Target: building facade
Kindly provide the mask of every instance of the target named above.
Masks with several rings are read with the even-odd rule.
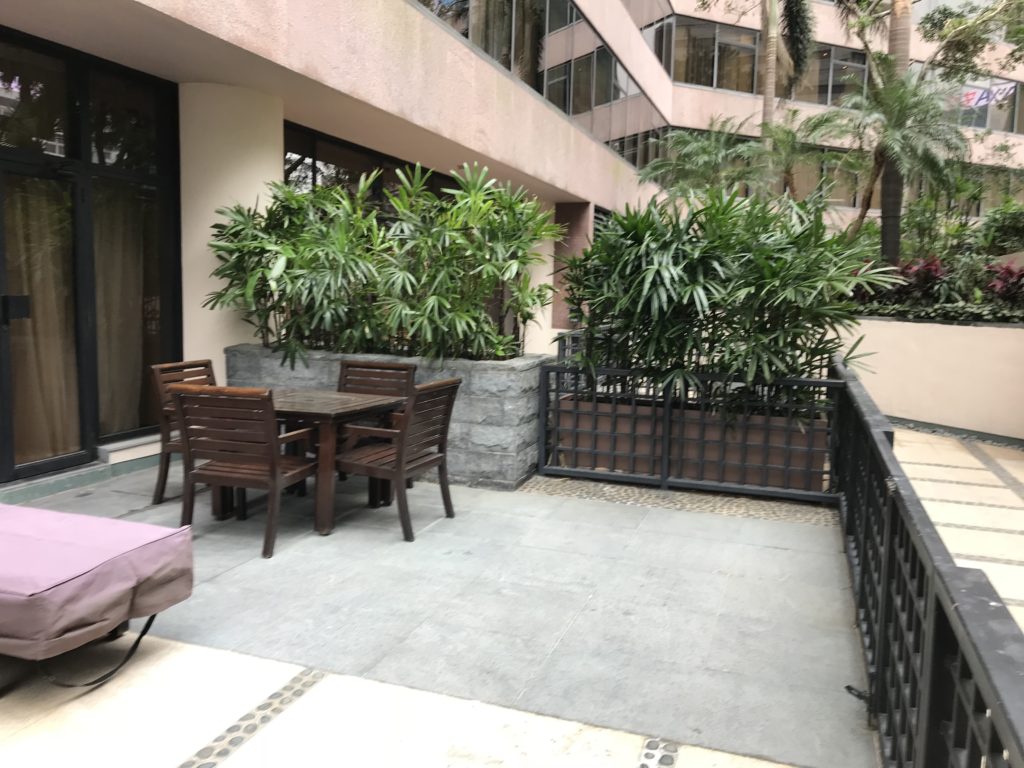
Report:
[[[524,187],[551,207],[568,234],[533,277],[557,283],[553,261],[586,246],[595,212],[643,202],[659,190],[639,182],[636,171],[656,153],[653,141],[671,127],[705,129],[716,114],[744,120],[753,136],[759,111],[756,15],[731,15],[724,3],[701,10],[695,0],[332,0],[6,0],[0,7],[0,483],[92,461],[101,445],[152,432],[156,408],[146,366],[164,360],[211,358],[223,381],[223,347],[251,339],[250,329],[232,313],[203,309],[215,262],[207,246],[218,207],[259,204],[271,180],[303,185],[350,183],[366,170],[384,168],[383,185],[397,167],[417,162],[442,174],[467,162],[484,164],[499,178]],[[815,1],[820,45],[811,71],[792,93],[792,105],[810,113],[836,101],[865,65],[827,2]],[[964,120],[1016,148],[1024,138],[1024,69],[997,82],[977,84],[964,102]],[[527,336],[527,351],[548,351],[556,331],[567,326],[564,305],[557,301]]]

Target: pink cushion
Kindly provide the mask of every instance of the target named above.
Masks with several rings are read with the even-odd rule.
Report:
[[[190,596],[192,587],[192,548],[190,528],[174,529],[122,520],[57,512],[0,504],[0,654],[29,659],[47,659],[104,636],[125,620],[158,613]]]

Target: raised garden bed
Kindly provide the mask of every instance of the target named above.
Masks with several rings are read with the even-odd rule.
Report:
[[[340,360],[347,359],[409,362],[417,365],[417,384],[456,376],[463,380],[452,417],[448,458],[450,482],[513,490],[534,472],[538,456],[537,399],[540,367],[552,358],[541,355],[528,355],[504,361],[476,361],[459,359],[435,360],[387,355],[348,355],[326,352],[309,352],[306,366],[299,361],[294,368],[282,364],[280,355],[257,344],[241,344],[225,349],[229,384],[243,386],[332,389],[336,388]]]

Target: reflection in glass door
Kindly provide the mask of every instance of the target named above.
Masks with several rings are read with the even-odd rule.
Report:
[[[0,405],[0,423],[5,425],[13,452],[9,450],[0,474],[9,474],[18,467],[82,451],[78,387],[72,209],[72,186],[69,181],[7,173],[0,176],[0,230],[4,234],[0,243],[0,292],[3,296],[0,321],[0,377],[4,377],[0,391],[7,393]]]

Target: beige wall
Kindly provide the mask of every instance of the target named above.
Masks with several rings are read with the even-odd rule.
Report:
[[[1024,391],[1024,328],[916,323],[869,319],[862,321],[858,334],[865,336],[858,352],[873,353],[854,369],[882,411],[891,416],[981,432],[1024,439],[1024,409],[1020,406]]]
[[[283,107],[281,99],[245,89],[208,83],[185,83],[179,87],[181,161],[183,348],[185,359],[213,359],[218,381],[226,381],[223,350],[227,345],[252,340],[252,328],[243,323],[235,313],[223,310],[211,311],[200,306],[206,295],[221,284],[209,275],[217,263],[208,246],[211,236],[211,225],[217,221],[216,209],[236,203],[251,206],[266,197],[266,182],[281,179],[283,171]]]

